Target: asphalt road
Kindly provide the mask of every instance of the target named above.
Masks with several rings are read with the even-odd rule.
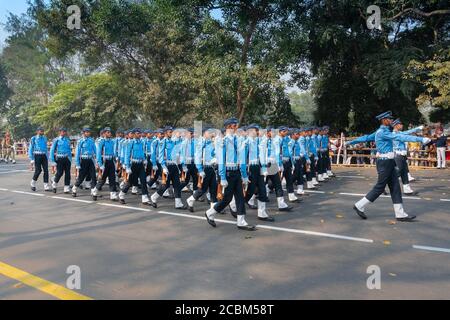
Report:
[[[368,220],[360,220],[352,209],[353,203],[369,190],[375,181],[375,169],[336,168],[337,177],[322,185],[317,192],[311,193],[289,213],[277,212],[274,195],[270,196],[269,212],[277,218],[274,223],[258,223],[255,210],[247,210],[248,221],[259,225],[257,232],[246,232],[237,229],[230,214],[218,216],[218,228],[211,228],[204,219],[206,203],[196,203],[196,213],[174,210],[172,200],[162,200],[157,209],[141,206],[138,197],[129,195],[125,206],[108,201],[107,185],[102,193],[106,199],[92,202],[87,191],[82,189],[75,202],[70,195],[43,192],[42,179],[35,194],[28,188],[31,175],[23,161],[15,165],[0,164],[0,299],[56,299],[62,297],[46,293],[43,283],[26,284],[28,277],[19,276],[19,270],[53,285],[66,286],[68,266],[75,265],[81,269],[81,289],[73,291],[93,299],[450,299],[450,171],[429,170],[411,171],[417,179],[411,186],[421,194],[404,200],[406,212],[419,216],[414,223],[395,222],[390,197],[382,197],[367,208]],[[367,267],[377,265],[381,271],[381,289],[368,290],[366,283],[368,276]]]

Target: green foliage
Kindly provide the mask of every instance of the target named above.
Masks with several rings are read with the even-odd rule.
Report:
[[[315,101],[314,102],[314,97],[310,91],[302,92],[301,93],[293,92],[289,94],[290,104],[291,104],[293,113],[299,118],[300,122],[304,125],[313,125],[315,120],[315,115],[317,111],[317,105]]]

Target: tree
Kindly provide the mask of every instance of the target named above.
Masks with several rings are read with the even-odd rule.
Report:
[[[298,116],[300,122],[304,125],[312,125],[315,119],[315,115],[317,111],[317,105],[311,92],[312,91],[307,91],[303,92],[292,92],[289,94],[290,104],[291,104],[293,113]]]

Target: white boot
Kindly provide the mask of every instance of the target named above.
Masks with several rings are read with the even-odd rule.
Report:
[[[215,208],[213,207],[217,204],[215,202],[211,202],[210,205],[211,210],[213,208]]]
[[[151,178],[151,176],[147,176],[146,178],[146,182],[150,182]]]
[[[72,188],[72,193],[75,194],[76,194],[78,189],[74,184]]]
[[[70,193],[70,186],[64,186],[64,193]]]
[[[49,191],[50,189],[50,187],[48,183],[44,183],[44,189],[45,191]]]
[[[303,185],[299,185],[298,184],[296,193],[299,195],[304,195],[305,191],[304,193],[304,187]]]
[[[403,193],[406,194],[412,194],[413,192],[413,191],[410,186],[409,184],[404,184],[403,187]]]
[[[117,192],[110,192],[110,200],[114,200],[113,201],[118,199]]]
[[[323,173],[322,175],[324,179],[328,179],[329,177],[327,173]]]
[[[209,192],[207,192],[206,195],[207,200],[210,201],[211,201],[211,196]]]
[[[125,195],[127,194],[122,191],[120,191],[119,194],[119,200],[124,201],[125,199]]]
[[[393,204],[395,215],[396,218],[404,218],[408,217],[408,214],[405,213],[402,204]]]
[[[151,199],[151,200],[153,203],[157,203],[157,201],[159,198],[160,197],[158,193],[156,192],[152,194]]]
[[[95,186],[92,190],[91,188],[91,196],[93,197],[97,197],[98,195],[98,190]]]
[[[189,207],[193,207],[195,202],[195,198],[192,196],[191,196],[186,200]]]
[[[408,171],[408,180],[411,182],[416,180]]]
[[[278,208],[280,209],[287,208],[288,206],[285,202],[284,197],[277,197]]]
[[[268,185],[266,185],[266,194],[269,195],[270,191],[270,189]]]
[[[298,200],[298,199],[295,195],[294,193],[289,193],[288,196],[288,198],[290,202],[294,202]]]
[[[122,189],[123,189],[125,185],[125,183],[123,180],[121,183],[120,181],[119,188]]]
[[[36,182],[38,181],[32,180],[31,179],[30,185],[33,191],[37,190],[36,189]]]
[[[315,187],[312,181],[307,181],[307,189],[315,189]]]
[[[170,195],[169,189],[168,187],[164,193],[163,192],[163,197],[169,197]]]
[[[248,224],[245,219],[245,215],[238,215],[237,218],[237,226],[248,226]]]
[[[212,207],[206,211],[206,214],[209,220],[214,221],[215,217],[215,216],[217,213],[217,211],[213,208],[215,207]]]
[[[256,195],[253,195],[248,202],[249,205],[254,206],[255,204]]]
[[[184,192],[188,192],[191,190],[187,187],[189,186],[185,186],[181,191]]]
[[[138,192],[138,187],[136,186],[132,186],[132,191],[130,192],[134,195],[136,195]]]
[[[263,218],[267,218],[269,217],[266,211],[266,203],[258,200],[257,202],[258,204],[258,217]]]
[[[370,201],[365,197],[362,198],[362,199],[355,203],[355,207],[362,212],[364,212],[365,208],[366,205],[370,203]]]
[[[334,175],[331,170],[327,170],[327,174],[330,178],[331,177]]]
[[[183,208],[184,206],[184,205],[181,198],[175,198],[175,208]]]
[[[315,186],[319,184],[319,183],[316,178],[317,177],[313,177],[312,180],[312,184]]]
[[[148,195],[142,195],[141,200],[142,203],[146,204],[150,202],[149,197],[148,199]]]
[[[52,188],[55,189],[57,188],[57,184],[53,179],[52,184]]]
[[[325,181],[322,174],[318,174],[318,182],[321,182]]]
[[[237,208],[234,196],[233,197],[233,198],[229,205],[231,210],[235,212],[237,211]]]

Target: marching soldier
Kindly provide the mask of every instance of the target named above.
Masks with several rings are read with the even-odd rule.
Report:
[[[72,153],[70,140],[67,136],[67,128],[59,128],[59,136],[53,140],[52,146],[50,152],[50,160],[53,165],[53,172],[56,165],[56,173],[53,179],[52,184],[53,193],[57,193],[57,186],[64,173],[64,193],[70,193],[71,171]]]
[[[244,148],[245,148],[245,158],[248,159],[249,178],[250,182],[246,193],[245,200],[248,203],[257,192],[257,204],[256,208],[258,211],[258,219],[260,220],[273,222],[274,218],[268,215],[266,211],[266,203],[270,201],[267,196],[267,192],[265,184],[265,178],[262,174],[260,159],[261,145],[260,147],[259,126],[256,124],[252,124],[246,127],[247,137]],[[254,207],[250,204],[248,204],[250,208]]]
[[[126,179],[123,187],[119,194],[120,203],[125,204],[125,196],[131,186],[137,186],[139,180],[142,190],[142,195],[141,202],[145,205],[152,205],[151,201],[149,200],[148,193],[145,170],[146,164],[145,148],[143,140],[140,138],[141,130],[137,128],[130,131],[129,135],[130,139],[126,145],[124,160],[124,164],[128,179]]]
[[[199,187],[187,200],[189,211],[194,212],[194,203],[201,198],[202,195],[209,191],[211,201],[210,205],[212,209],[217,202],[217,182],[215,168],[217,161],[215,151],[215,146],[212,140],[214,130],[206,127],[202,129],[203,133],[203,137],[199,138],[195,146],[195,163],[198,173]]]
[[[159,142],[158,158],[162,168],[162,182],[157,191],[151,197],[152,206],[157,207],[157,201],[168,189],[171,184],[173,187],[175,198],[175,208],[177,209],[184,210],[188,208],[183,203],[181,197],[180,170],[179,172],[178,161],[183,160],[181,156],[181,143],[176,135],[172,140],[173,128],[169,126],[164,128],[164,133],[165,137]],[[182,167],[185,165],[181,162]]]
[[[243,191],[247,188],[249,181],[247,175],[247,168],[243,152],[239,152],[238,138],[235,133],[238,127],[238,120],[235,118],[229,118],[224,123],[224,127],[226,131],[226,136],[218,140],[216,152],[218,163],[218,169],[220,177],[220,184],[224,190],[223,199],[217,203],[205,213],[207,221],[212,227],[216,227],[215,219],[215,215],[225,209],[229,205],[234,195],[237,209],[237,227],[243,230],[252,231],[256,230],[255,226],[248,224],[245,219],[246,210],[244,204],[244,198]]]
[[[331,160],[329,154],[329,143],[330,145],[329,138],[329,127],[324,125],[323,129],[322,144],[322,148],[325,159],[325,165],[326,175],[327,177],[331,177],[334,175],[331,169]]]
[[[305,153],[304,138],[303,140],[303,144],[300,143],[302,129],[298,129],[293,132],[292,138],[292,152],[293,156],[294,166],[293,178],[297,185],[297,189],[296,193],[299,195],[305,195],[304,188],[304,168],[306,164],[305,159]]]
[[[418,194],[418,192],[412,190],[410,186],[409,179],[409,170],[407,160],[407,148],[405,142],[398,140],[394,140],[393,145],[395,156],[395,162],[398,169],[398,172],[403,184],[403,194],[412,196]],[[409,135],[419,131],[423,129],[423,126],[421,126],[402,132],[403,128],[403,125],[399,118],[393,121],[392,125],[394,133],[401,134]]]
[[[155,137],[151,143],[150,146],[150,155],[152,166],[152,170],[148,184],[148,187],[151,188],[158,180],[161,175],[162,171],[162,168],[160,163],[159,162],[158,157],[159,147],[160,143],[164,137],[164,134],[163,129],[157,129],[155,132]]]
[[[182,152],[184,157],[184,163],[186,171],[185,174],[185,181],[181,183],[181,189],[183,190],[189,183],[192,177],[193,189],[194,193],[198,188],[198,172],[194,157],[195,157],[195,145],[194,130],[193,128],[189,128],[186,133],[186,137],[183,140]]]
[[[44,184],[44,191],[51,191],[50,187],[48,183],[49,182],[48,159],[47,155],[48,151],[47,146],[47,139],[44,135],[44,130],[41,126],[37,130],[37,134],[31,138],[28,153],[30,161],[31,166],[34,167],[34,174],[30,184],[32,191],[36,191],[36,183],[38,178],[42,171],[44,172],[44,178],[43,176]]]
[[[96,152],[97,165],[99,170],[98,181],[96,186],[93,191],[94,194],[99,193],[98,192],[105,183],[107,177],[109,182],[110,198],[113,201],[117,201],[118,197],[117,195],[117,191],[115,167],[114,158],[115,160],[115,142],[113,138],[112,140],[111,129],[107,127],[103,129],[103,138],[99,140],[97,145]]]
[[[375,134],[375,140],[377,151],[377,165],[378,179],[377,183],[369,193],[355,204],[353,208],[361,219],[368,219],[364,212],[367,204],[374,202],[385,190],[387,184],[390,190],[392,200],[396,219],[403,222],[411,222],[416,216],[410,216],[404,211],[401,192],[397,174],[395,168],[396,166],[394,158],[395,156],[393,146],[393,141],[396,140],[404,142],[421,142],[425,144],[429,143],[431,139],[394,133],[389,130],[392,124],[392,113],[388,111],[381,114],[376,117],[381,123],[380,127]]]
[[[291,202],[296,202],[301,201],[294,194],[293,178],[292,173],[293,173],[292,158],[292,144],[291,139],[288,134],[290,129],[284,126],[280,126],[278,130],[278,134],[277,138],[279,138],[281,147],[281,160],[280,169],[282,176],[286,182],[286,187],[288,194],[288,200]]]
[[[94,139],[91,136],[91,130],[88,126],[82,129],[83,136],[78,142],[75,155],[75,162],[78,175],[75,183],[72,189],[72,196],[75,197],[77,196],[77,191],[80,186],[87,177],[91,178],[90,179],[90,183],[91,195],[93,200],[97,200],[97,189],[95,189],[96,183],[96,167],[95,162],[96,148]]]

